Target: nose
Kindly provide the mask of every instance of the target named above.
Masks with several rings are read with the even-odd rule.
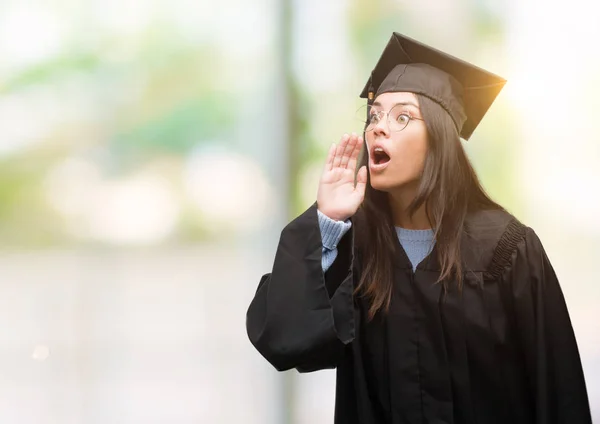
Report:
[[[389,130],[388,119],[387,115],[383,115],[379,121],[375,126],[372,131],[374,135],[385,136],[387,137],[389,134]]]

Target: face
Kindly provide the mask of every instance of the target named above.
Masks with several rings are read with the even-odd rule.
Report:
[[[396,93],[383,93],[376,98],[371,110],[372,116],[378,112],[383,111],[378,122],[373,124],[373,129],[366,132],[366,141],[369,154],[369,166],[371,186],[377,190],[389,192],[399,189],[412,188],[417,187],[421,177],[428,148],[426,127],[419,109],[418,99],[413,93],[400,92]],[[393,131],[406,123],[407,117],[419,119],[410,119],[402,131]],[[388,117],[392,125],[388,122]]]

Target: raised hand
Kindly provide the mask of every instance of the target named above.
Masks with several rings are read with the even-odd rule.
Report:
[[[331,219],[343,221],[354,215],[364,198],[367,179],[367,171],[366,166],[361,167],[357,175],[355,187],[354,182],[354,174],[359,153],[363,143],[363,139],[354,133],[351,135],[345,134],[338,145],[334,143],[330,148],[324,170],[320,180],[317,196],[317,205],[319,210]]]

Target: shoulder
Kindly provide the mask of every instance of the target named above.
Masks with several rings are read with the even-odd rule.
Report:
[[[509,265],[514,252],[530,238],[537,238],[533,230],[522,223],[515,216],[504,210],[479,210],[468,214],[466,218],[461,245],[464,264],[468,270],[485,272],[489,278],[493,278]]]

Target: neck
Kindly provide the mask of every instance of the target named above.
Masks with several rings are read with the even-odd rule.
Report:
[[[408,212],[408,207],[416,196],[416,190],[401,190],[393,192],[388,192],[388,200],[392,215],[394,226],[412,230],[422,230],[431,229],[432,227],[427,216],[426,204],[421,205],[421,206],[411,217]]]

